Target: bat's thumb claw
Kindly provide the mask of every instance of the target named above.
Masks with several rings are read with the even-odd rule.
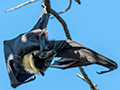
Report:
[[[110,70],[98,72],[95,73],[100,74],[101,74],[109,72],[115,69],[110,69]]]
[[[96,71],[97,74],[101,74],[109,72],[110,71],[104,71],[98,72]]]
[[[99,72],[96,71],[97,74],[101,74],[103,73]]]

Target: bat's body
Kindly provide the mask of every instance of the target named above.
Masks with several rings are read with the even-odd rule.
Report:
[[[5,58],[9,75],[11,83],[11,86],[15,88],[16,87],[19,85],[30,81],[34,79],[26,80],[35,74],[37,73],[39,74],[40,72],[43,76],[44,75],[44,71],[49,67],[64,69],[75,67],[84,66],[92,64],[98,64],[106,67],[110,69],[109,71],[116,69],[117,68],[117,64],[113,61],[108,58],[107,58],[88,48],[82,45],[71,40],[67,40],[51,41],[48,40],[47,36],[46,26],[49,18],[49,14],[44,11],[38,22],[31,31],[28,32],[20,35],[17,37],[11,40],[4,41],[4,48]],[[61,57],[61,59],[56,61],[51,65],[50,64],[52,60],[55,57]],[[104,71],[100,73],[108,72],[108,71]]]

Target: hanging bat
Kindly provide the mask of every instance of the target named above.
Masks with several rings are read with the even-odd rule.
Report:
[[[108,72],[117,68],[117,64],[113,61],[107,58],[88,48],[78,43],[68,39],[69,40],[64,40],[54,41],[56,40],[50,41],[49,42],[48,37],[46,28],[49,17],[49,13],[47,13],[45,5],[43,8],[43,11],[39,20],[35,26],[34,25],[33,29],[26,33],[22,34],[15,38],[11,40],[8,40],[4,41],[4,51],[7,68],[12,87],[15,88],[20,85],[26,83],[35,79],[35,77],[34,75],[37,73],[38,74],[42,74],[40,75],[44,76],[44,72],[48,67],[64,69],[70,68],[74,67],[85,66],[92,64],[98,64],[108,68],[110,70],[108,71],[103,71],[98,74]],[[51,61],[52,61],[54,57],[61,57],[61,59],[56,61],[51,65]],[[32,76],[34,76],[34,77],[34,78],[29,78]]]
[[[56,68],[65,69],[74,67],[85,66],[92,64],[97,64],[101,65],[110,69],[110,71],[115,69],[117,68],[117,64],[113,61],[108,58],[105,57],[90,49],[82,45],[71,40],[50,41],[47,41],[47,49],[43,49],[43,51],[41,51],[40,43],[32,37],[33,41],[32,41],[30,37],[28,38],[26,43],[18,40],[22,40],[21,39],[24,34],[23,34],[14,39],[9,41],[9,40],[4,42],[4,47],[5,57],[7,65],[8,71],[10,78],[11,82],[11,86],[15,88],[16,87],[21,84],[34,80],[33,78],[27,81],[25,81],[36,73],[44,75],[44,71],[49,67]],[[62,57],[61,59],[56,61],[51,65],[50,64],[52,60],[55,57]],[[107,72],[109,72],[108,71],[103,71],[98,74],[101,74]],[[44,33],[43,36],[45,35]],[[43,43],[42,41],[41,43]],[[36,36],[35,37],[36,39]]]

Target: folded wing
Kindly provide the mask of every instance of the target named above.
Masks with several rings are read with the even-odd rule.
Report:
[[[59,52],[57,53],[56,57],[62,57],[61,59],[54,62],[50,67],[65,69],[73,67],[86,66],[86,65],[95,64],[101,65],[108,68],[109,69],[111,70],[107,71],[103,71],[98,74],[101,74],[107,72],[108,72],[117,68],[117,63],[106,57],[86,47],[85,47],[82,45],[73,41],[69,40],[63,40],[63,42],[66,42],[66,43],[64,44],[68,46],[64,47],[65,48],[61,47],[62,48],[64,48]],[[61,42],[62,42],[62,41],[57,41],[54,43]],[[62,46],[64,46],[63,44]]]

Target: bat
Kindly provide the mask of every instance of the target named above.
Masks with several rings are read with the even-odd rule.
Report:
[[[101,55],[94,51],[78,43],[68,39],[66,40],[56,40],[58,41],[52,40],[53,41],[48,40],[48,37],[46,28],[48,21],[49,17],[49,13],[46,13],[46,7],[43,7],[43,11],[38,22],[37,23],[33,28],[33,29],[28,32],[21,34],[17,37],[11,40],[5,40],[4,43],[4,51],[5,59],[9,76],[11,84],[12,87],[15,88],[20,85],[31,81],[35,80],[35,74],[40,74],[43,76],[44,76],[44,72],[48,67],[55,68],[65,69],[74,67],[85,66],[93,64],[96,64],[101,65],[108,68],[110,70],[106,71],[103,71],[97,74],[100,74],[111,71],[117,68],[117,63],[102,55]],[[54,57],[61,57],[61,59],[60,60],[56,60],[52,65],[51,62]],[[34,78],[30,78],[33,76],[34,76]]]
[[[4,44],[5,57],[7,65],[9,75],[11,82],[11,86],[15,88],[16,87],[21,84],[34,80],[32,77],[29,81],[25,81],[32,76],[37,73],[39,74],[41,73],[44,77],[44,72],[48,67],[64,69],[70,68],[74,67],[85,66],[92,64],[98,64],[111,69],[108,71],[111,71],[117,68],[117,63],[109,59],[86,47],[80,44],[68,39],[69,40],[51,41],[47,41],[47,47],[48,49],[44,51],[41,51],[39,44],[39,40],[35,43],[33,39],[33,43],[34,43],[32,46],[32,42],[28,43],[31,38],[27,38],[27,42],[25,43],[19,41],[18,46],[17,44],[15,49],[15,45],[19,37],[18,35],[18,37],[14,39],[9,41],[5,41]],[[61,59],[56,61],[51,65],[50,64],[52,60],[55,57],[62,57]],[[97,74],[101,74],[107,72],[109,72],[107,71],[103,71]],[[29,46],[26,46],[27,45]]]

